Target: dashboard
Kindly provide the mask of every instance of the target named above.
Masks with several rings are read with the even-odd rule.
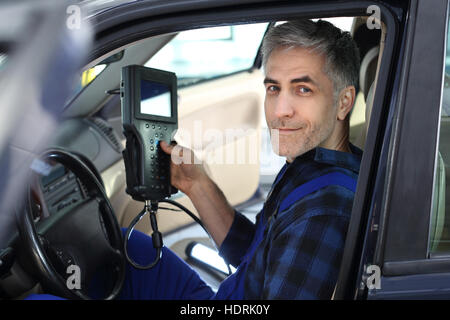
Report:
[[[32,217],[38,229],[40,225],[44,225],[54,217],[81,209],[93,200],[86,187],[67,167],[51,160],[41,161],[39,174],[33,174],[30,183],[30,193]],[[95,175],[99,183],[104,185],[100,174],[101,172],[122,159],[120,139],[120,135],[111,128],[106,121],[99,118],[80,119],[71,119],[64,121],[54,136],[49,148],[57,148],[68,151],[79,158]],[[6,243],[0,243],[0,298],[9,298],[16,297],[36,285],[36,281],[30,270],[28,259],[24,253],[18,231],[19,230],[8,230],[10,240]]]
[[[47,176],[41,174],[38,179],[38,186],[34,189],[35,194],[38,194],[37,207],[33,215],[35,223],[39,222],[40,220],[64,210],[70,210],[88,196],[86,191],[83,192],[83,186],[73,173],[60,164],[52,164],[50,172]],[[42,199],[44,201],[38,201]]]

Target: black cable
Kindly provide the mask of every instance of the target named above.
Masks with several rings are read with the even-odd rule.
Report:
[[[157,222],[156,217],[156,213],[158,209],[158,202],[152,201],[150,207],[147,201],[144,208],[133,220],[127,230],[124,241],[124,250],[125,256],[128,262],[134,267],[138,269],[144,270],[149,269],[155,266],[159,261],[161,257],[163,243],[162,240],[162,234],[158,230]],[[127,249],[127,245],[129,237],[135,226],[142,218],[147,212],[150,212],[150,218],[151,226],[153,230],[152,236],[153,246],[157,251],[155,260],[151,263],[145,266],[136,263],[129,257]],[[177,207],[186,213],[196,222],[200,225],[210,238],[211,237],[208,231],[204,225],[198,217],[188,209],[179,203],[169,199],[165,199],[158,201],[171,204]],[[226,264],[228,269],[229,275],[233,274],[229,264]],[[166,209],[171,209],[169,208],[163,208]]]
[[[127,260],[133,267],[137,269],[144,270],[149,269],[155,266],[159,261],[161,257],[163,243],[162,240],[162,234],[158,230],[156,215],[155,216],[158,206],[158,202],[151,201],[150,207],[147,201],[144,208],[133,220],[129,226],[126,233],[124,241],[124,253]],[[149,264],[144,266],[136,263],[129,257],[127,247],[128,240],[135,226],[142,218],[146,213],[150,213],[150,222],[153,230],[152,237],[153,246],[157,250],[155,260]]]
[[[171,211],[180,212],[183,210],[177,209],[175,209],[167,207],[159,207],[159,209]]]
[[[160,202],[165,202],[173,205],[179,208],[186,213],[196,222],[201,226],[208,235],[209,236],[210,236],[209,233],[206,228],[198,217],[188,209],[179,203],[169,199],[163,199],[165,200],[160,200]]]
[[[120,94],[120,89],[118,88],[116,89],[114,89],[105,91],[106,94],[113,95]]]
[[[225,263],[227,267],[228,271],[228,275],[231,275],[232,273],[231,267],[230,264],[226,263]]]

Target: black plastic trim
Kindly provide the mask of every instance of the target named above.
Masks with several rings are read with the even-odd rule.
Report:
[[[395,75],[392,72],[392,66],[394,59],[394,52],[398,53],[398,49],[396,43],[399,36],[399,25],[398,16],[388,8],[380,4],[381,19],[386,24],[387,32],[385,42],[385,47],[381,62],[370,121],[370,125],[365,144],[365,148],[362,159],[354,201],[351,218],[344,249],[340,272],[335,292],[334,299],[354,299],[359,286],[357,282],[360,274],[365,232],[368,224],[371,202],[374,190],[380,163],[379,162],[384,134],[386,129],[385,123],[390,105],[391,92]]]
[[[441,273],[446,273],[450,272],[450,260],[448,257],[446,258],[424,259],[416,260],[403,261],[385,262],[382,268],[384,276],[389,276],[412,275],[418,274]]]

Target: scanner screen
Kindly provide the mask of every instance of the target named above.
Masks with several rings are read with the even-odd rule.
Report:
[[[141,80],[141,97],[140,112],[143,114],[159,116],[166,117],[171,117],[171,92],[169,86],[163,84],[145,80]]]

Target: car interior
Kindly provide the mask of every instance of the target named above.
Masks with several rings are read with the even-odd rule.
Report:
[[[274,22],[214,26],[160,35],[129,43],[91,62],[80,72],[63,112],[62,119],[46,148],[53,151],[42,156],[39,169],[34,168],[28,194],[33,225],[40,231],[50,227],[52,216],[68,215],[76,211],[100,211],[101,226],[92,226],[92,232],[109,233],[115,222],[110,216],[112,211],[120,228],[127,228],[143,207],[143,203],[132,199],[126,192],[126,174],[122,154],[126,141],[122,131],[121,102],[119,91],[121,68],[130,65],[140,65],[174,72],[178,79],[178,132],[174,139],[180,144],[191,148],[203,162],[209,175],[221,189],[232,206],[253,221],[261,208],[273,181],[284,160],[273,153],[263,111],[264,94],[263,77],[259,49],[266,30],[280,21]],[[350,141],[363,150],[369,125],[378,72],[382,59],[386,29],[382,23],[381,30],[366,28],[367,16],[355,17],[333,17],[328,20],[349,31],[359,47],[361,60],[359,85],[356,101],[350,116]],[[157,222],[165,244],[194,268],[214,290],[232,270],[211,265],[217,248],[202,228],[193,219],[171,204],[165,203],[158,209]],[[45,292],[45,285],[33,271],[33,265],[30,261],[30,252],[16,235],[1,251],[14,250],[14,258],[9,268],[0,275],[0,296],[7,299],[21,299],[32,293]],[[59,260],[70,261],[71,257],[64,256],[64,249],[53,244],[45,249],[60,276],[68,277]],[[92,219],[84,215],[84,220],[77,219],[66,223],[59,223],[60,233],[69,233],[71,228],[89,228]],[[172,198],[196,214],[195,209],[187,196],[178,191]],[[142,219],[135,228],[151,236],[152,230],[149,219]],[[442,233],[444,208],[440,207],[436,222],[432,227],[436,233]],[[212,250],[209,257],[193,254],[196,242]],[[218,143],[208,132],[223,134],[228,131],[235,133],[232,138]],[[93,175],[98,183],[85,183],[82,178],[74,175],[73,170]],[[84,200],[98,198],[102,191],[110,202],[111,209],[101,199],[93,205]],[[88,252],[93,246],[87,238],[75,241]],[[438,170],[440,179],[437,184],[444,189],[447,170]],[[93,253],[115,260],[113,251],[100,250]],[[241,159],[230,158],[240,154],[234,151],[255,149],[256,155],[245,151]],[[445,204],[445,192],[438,191],[439,205]],[[201,137],[201,144],[191,145],[191,139],[196,136]],[[109,241],[118,241],[114,234]]]

